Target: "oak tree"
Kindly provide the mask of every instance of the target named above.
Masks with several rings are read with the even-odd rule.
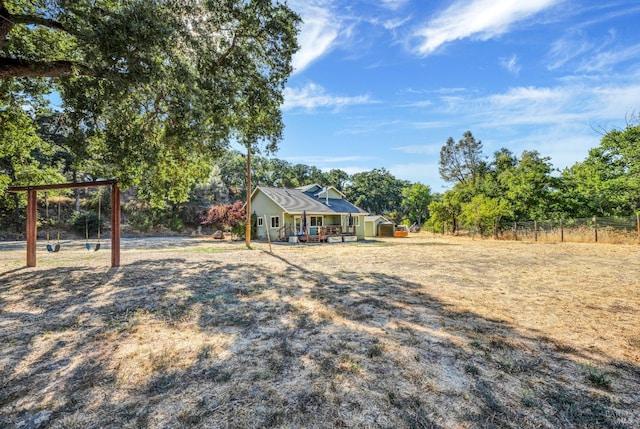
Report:
[[[35,99],[51,92],[59,94],[63,110],[75,135],[81,136],[97,167],[90,173],[98,177],[116,177],[123,186],[138,186],[140,193],[156,205],[184,200],[195,183],[208,177],[213,159],[233,140],[252,146],[264,140],[269,148],[275,148],[283,129],[280,108],[285,83],[291,72],[291,57],[296,50],[299,18],[284,2],[257,0],[202,1],[198,0],[98,0],[90,2],[63,0],[18,0],[11,2],[0,0],[0,82],[10,82],[2,87],[11,94],[28,94]],[[0,109],[6,108],[6,93],[0,95]],[[26,112],[35,121],[34,108]]]

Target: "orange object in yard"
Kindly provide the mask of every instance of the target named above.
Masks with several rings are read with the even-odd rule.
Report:
[[[394,236],[395,237],[407,237],[409,232],[407,226],[405,225],[400,225],[395,227]]]

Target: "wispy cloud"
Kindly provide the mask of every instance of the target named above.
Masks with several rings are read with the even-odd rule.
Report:
[[[637,108],[637,101],[640,97],[640,84],[636,83],[630,76],[626,82],[620,77],[615,78],[616,84],[609,84],[603,79],[590,82],[572,82],[554,87],[536,87],[532,86],[511,88],[505,92],[476,97],[465,97],[458,101],[459,113],[472,128],[527,126],[563,127],[571,124],[586,127],[595,122],[605,122],[622,119],[627,111]],[[433,109],[442,109],[437,104]],[[442,100],[445,105],[449,100]]]
[[[326,108],[338,111],[347,106],[353,105],[370,104],[377,102],[368,95],[348,96],[339,96],[328,94],[322,86],[312,83],[310,83],[301,88],[285,88],[284,93],[284,100],[283,110],[290,110],[296,108],[302,108],[308,110],[313,110],[319,108]]]
[[[559,2],[558,0],[532,0],[528,1],[514,0],[461,0],[452,5],[415,32],[414,36],[420,41],[414,49],[419,55],[429,55],[444,45],[450,42],[467,38],[471,38],[479,40],[487,40],[501,35],[509,31],[514,23],[528,19]]]
[[[500,58],[500,65],[504,68],[510,73],[517,76],[521,70],[521,66],[518,62],[518,58],[515,54],[510,57],[506,57]]]
[[[383,27],[387,30],[391,30],[391,31],[403,26],[405,24],[409,21],[411,20],[411,16],[405,16],[407,17],[402,17],[390,19],[383,22]]]
[[[292,62],[294,73],[299,72],[305,69],[316,60],[331,51],[336,45],[343,24],[331,10],[330,2],[317,2],[313,3],[299,2],[294,2],[293,8],[301,15],[303,22],[298,40],[300,47],[299,51],[293,57]]]
[[[433,105],[433,101],[431,100],[421,100],[419,101],[411,102],[403,104],[402,104],[398,107],[404,107],[421,108],[428,107]]]
[[[547,68],[552,71],[559,69],[576,58],[578,58],[593,49],[593,44],[587,41],[581,32],[572,32],[571,34],[567,34],[553,43],[548,54],[549,62]]]
[[[400,9],[410,2],[408,1],[410,0],[381,0],[380,4],[383,7],[390,10],[395,10],[393,11]]]
[[[578,72],[606,72],[612,70],[614,66],[632,60],[637,60],[640,56],[640,44],[629,46],[622,48],[616,48],[603,50],[585,58],[583,60],[577,69]]]

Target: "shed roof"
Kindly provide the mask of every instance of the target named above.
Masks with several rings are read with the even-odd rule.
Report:
[[[373,222],[379,220],[386,223],[391,223],[388,219],[381,215],[367,215],[369,216],[365,216],[365,222]]]
[[[326,199],[317,197],[313,193],[305,192],[301,189],[290,189],[267,187],[258,186],[252,195],[260,191],[277,204],[286,212],[290,214],[301,214],[306,211],[309,214],[368,214],[365,211],[357,207],[346,200],[335,198],[329,198],[327,206]]]

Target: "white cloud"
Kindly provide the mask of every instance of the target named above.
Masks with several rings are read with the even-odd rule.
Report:
[[[556,88],[541,88],[530,86],[528,87],[521,87],[511,88],[505,93],[492,95],[489,98],[492,104],[510,107],[518,105],[535,105],[541,103],[545,103],[552,102],[556,104],[561,101],[566,95],[564,90]]]
[[[505,68],[508,72],[517,76],[519,73],[521,69],[521,67],[518,62],[518,58],[515,54],[510,57],[506,58],[500,58],[500,63],[503,68]]]
[[[444,96],[432,108],[432,112],[455,112],[461,120],[468,124],[469,129],[505,129],[509,127],[525,126],[548,127],[573,126],[587,128],[592,124],[623,120],[625,114],[638,108],[638,101],[640,97],[640,86],[633,74],[626,76],[606,76],[584,80],[568,80],[563,84],[553,87],[538,87],[532,86],[511,88],[504,92],[487,95],[461,95],[454,98]]]
[[[419,101],[411,102],[400,105],[400,107],[401,107],[422,108],[431,106],[433,105],[433,101],[429,100],[421,100]]]
[[[391,19],[384,21],[383,26],[386,30],[394,30],[402,26],[411,20],[411,16],[406,16],[408,17],[401,18],[397,18]]]
[[[426,24],[426,26],[416,31],[414,36],[421,40],[415,50],[419,55],[429,55],[447,43],[471,37],[480,40],[488,40],[508,32],[514,23],[527,19],[558,2],[558,0],[531,0],[527,1],[517,0],[459,0]]]
[[[564,37],[554,42],[548,55],[550,59],[550,62],[547,68],[552,71],[559,69],[568,63],[586,53],[592,49],[594,45],[583,39],[577,40],[571,36],[565,35]]]
[[[547,68],[552,71],[565,67],[579,73],[603,73],[611,71],[614,67],[623,63],[636,60],[640,55],[640,43],[631,44],[626,40],[616,43],[617,36],[616,31],[612,29],[607,33],[607,37],[599,42],[588,40],[584,32],[580,30],[570,32],[554,42],[547,56],[549,63]]]
[[[400,9],[410,2],[408,1],[410,0],[381,0],[381,6],[385,8],[391,10],[395,10],[393,11]]]
[[[581,72],[605,72],[611,70],[616,65],[631,60],[636,60],[640,55],[640,44],[638,44],[619,49],[603,50],[584,59],[576,71]]]
[[[299,51],[293,56],[292,63],[295,72],[299,72],[303,70],[316,60],[329,52],[334,48],[342,27],[342,23],[331,10],[329,5],[321,3],[318,5],[302,3],[298,7],[294,6],[294,9],[301,15],[303,22],[298,39],[300,47]]]
[[[349,97],[347,96],[338,96],[327,94],[325,89],[321,86],[313,83],[308,83],[305,87],[299,88],[285,88],[284,93],[284,100],[283,110],[288,110],[296,108],[303,108],[308,110],[312,110],[318,108],[329,108],[338,111],[343,108],[350,105],[369,104],[376,102],[368,95],[362,95]]]

